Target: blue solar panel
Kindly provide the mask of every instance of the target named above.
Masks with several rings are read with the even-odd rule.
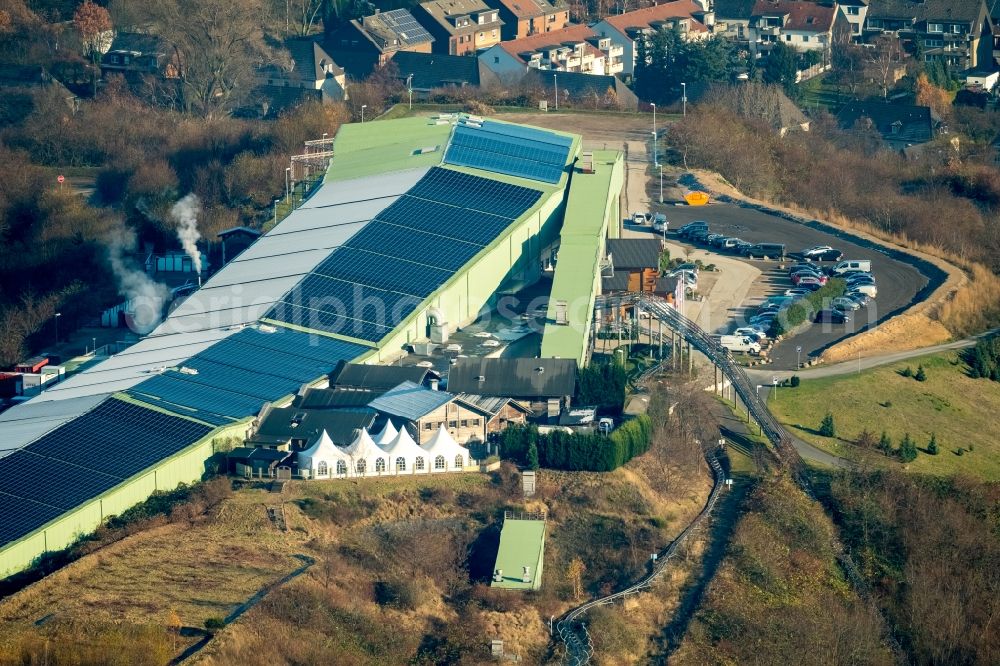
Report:
[[[403,196],[376,218],[380,221],[429,233],[433,233],[482,246],[487,245],[497,238],[512,223],[509,218],[439,203],[435,201],[407,196]]]
[[[0,520],[0,544],[7,544],[31,533],[61,515],[65,510],[44,504],[0,493],[0,504],[3,508],[3,520]]]
[[[393,327],[348,317],[335,311],[310,309],[287,303],[283,303],[280,312],[276,309],[273,314],[267,315],[272,319],[317,330],[373,342],[378,342],[392,331]]]
[[[314,270],[315,274],[392,291],[423,297],[429,295],[452,276],[452,272],[383,255],[346,247],[342,247],[334,252]]]
[[[211,349],[224,346],[241,346],[269,353],[278,352],[319,362],[324,369],[317,376],[324,374],[341,360],[352,360],[365,351],[362,346],[325,336],[307,333],[284,328],[277,328],[270,333],[251,328],[247,328],[215,345]],[[284,362],[285,356],[278,356],[279,362]]]
[[[519,217],[536,203],[542,195],[541,191],[531,188],[501,182],[440,167],[434,167],[412,188],[406,194],[410,197],[417,197],[469,209],[486,212],[513,220]]]
[[[502,123],[490,120],[486,120],[483,124],[482,130],[497,134],[524,138],[532,141],[550,144],[567,148],[572,146],[573,138],[544,130],[526,126]]]
[[[203,437],[211,429],[207,426],[115,399],[105,401],[86,414],[67,423],[30,444],[24,450],[36,455],[75,464],[123,479],[128,478]]]
[[[405,228],[379,221],[373,221],[367,225],[347,243],[347,247],[387,254],[411,261],[420,262],[453,272],[458,270],[482,249],[481,245],[457,240],[409,228]]]
[[[187,376],[177,372],[172,371],[153,377],[130,389],[128,393],[139,397],[153,405],[157,405],[161,402],[187,409],[191,416],[219,424],[220,419],[209,419],[207,415],[213,415],[235,419],[243,418],[258,413],[264,401],[258,397],[189,381]],[[223,417],[222,422],[228,420]]]
[[[552,183],[559,182],[568,158],[570,144],[547,138],[551,135],[544,132],[519,130],[509,131],[505,125],[495,123],[484,127],[459,126],[455,128],[445,158],[446,163],[477,168]]]

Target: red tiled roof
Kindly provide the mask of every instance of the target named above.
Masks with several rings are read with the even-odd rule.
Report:
[[[595,37],[596,33],[589,27],[585,25],[572,25],[562,29],[544,33],[540,33],[519,39],[506,41],[500,43],[501,48],[514,57],[519,58],[521,53],[538,51],[546,47],[561,45],[565,42],[582,42],[591,37]]]
[[[496,0],[512,13],[516,18],[523,19],[532,18],[552,13],[556,11],[561,11],[566,8],[558,2],[551,3],[546,0]]]
[[[752,13],[752,17],[765,16],[788,16],[782,29],[798,31],[823,33],[828,32],[832,29],[837,11],[835,6],[828,6],[800,0],[757,0]]]
[[[624,34],[629,28],[647,28],[654,22],[675,18],[690,18],[690,24],[689,31],[694,32],[707,32],[707,27],[692,16],[693,13],[703,11],[701,7],[691,0],[674,0],[674,1],[618,15],[607,16],[604,20]]]

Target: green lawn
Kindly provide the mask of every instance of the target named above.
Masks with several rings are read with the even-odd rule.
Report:
[[[800,96],[799,106],[805,109],[813,110],[819,108],[824,108],[831,113],[836,114],[840,109],[851,97],[838,87],[827,82],[828,75],[824,74],[813,78],[799,85]]]
[[[988,479],[1000,479],[1000,442],[997,437],[1000,409],[1000,383],[967,377],[967,367],[956,352],[946,352],[872,369],[858,374],[803,381],[798,388],[780,388],[770,402],[771,411],[801,438],[833,454],[854,459],[866,459],[878,464],[897,464],[877,452],[868,454],[851,443],[864,428],[878,436],[885,429],[897,447],[905,432],[909,433],[919,449],[918,459],[905,467],[911,471],[934,474],[968,473]],[[838,438],[826,438],[818,434],[820,422],[828,411],[833,414]],[[914,371],[922,364],[928,377],[924,383],[898,373],[908,366]],[[935,457],[923,452],[932,432],[936,435],[939,452]],[[961,448],[965,450],[962,456],[955,454]]]

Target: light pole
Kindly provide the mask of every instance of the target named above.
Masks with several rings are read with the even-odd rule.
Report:
[[[59,319],[61,316],[61,312],[56,312],[54,315],[55,338],[57,345],[59,341]]]
[[[290,202],[290,185],[291,171],[291,167],[287,167],[285,170],[286,192],[286,202]]]
[[[93,346],[93,352],[96,357],[96,337],[94,337],[92,338]]]
[[[656,114],[656,103],[651,103],[652,110],[653,116],[653,124],[654,146],[657,139]],[[654,164],[658,164],[658,162],[654,162]]]
[[[657,165],[659,169],[659,203],[663,204],[663,165]],[[664,239],[665,241],[666,226],[664,224],[663,231]]]
[[[366,103],[361,106],[361,122],[363,125],[365,118],[365,110],[367,107]]]
[[[658,162],[657,145],[656,133],[652,132],[653,149],[654,155],[654,168],[659,166]]]
[[[407,78],[407,87],[409,100],[408,101],[408,106],[409,110],[412,110],[412,91],[413,93],[412,86],[412,72]]]
[[[558,92],[557,75],[553,73],[553,78],[555,94],[555,110],[558,111],[558,100],[559,102]]]
[[[686,82],[682,82],[682,115],[686,117],[686,100],[687,102],[686,93]]]
[[[275,198],[273,204],[273,217],[274,225],[276,225],[278,221],[277,218],[277,205],[280,200],[280,198]]]
[[[796,346],[797,360],[797,368],[801,369],[801,355],[802,347],[800,346]]]

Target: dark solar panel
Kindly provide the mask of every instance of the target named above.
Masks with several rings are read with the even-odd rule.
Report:
[[[248,328],[228,338],[224,342],[233,345],[238,345],[262,351],[265,353],[280,352],[302,358],[320,362],[324,368],[333,368],[340,360],[352,360],[366,350],[358,345],[324,336],[301,332],[279,327],[270,333],[252,328]],[[321,374],[329,370],[324,369]]]
[[[309,309],[285,303],[280,312],[276,310],[267,316],[276,320],[317,330],[373,342],[377,342],[387,335],[392,331],[392,327],[350,318],[340,313],[332,311]]]
[[[0,520],[0,544],[7,544],[27,535],[61,515],[65,511],[61,509],[25,499],[4,494],[0,494],[0,504],[3,508],[3,520]]]
[[[553,132],[526,126],[508,124],[487,120],[482,123],[482,129],[495,134],[524,138],[536,142],[545,143],[568,148],[572,146],[573,139]]]
[[[541,191],[526,187],[501,182],[440,167],[434,167],[412,188],[407,192],[408,196],[421,198],[493,214],[511,219],[516,219],[535,204],[542,195]]]
[[[430,294],[451,277],[453,272],[353,248],[343,247],[334,252],[315,269],[313,273],[355,283],[408,294],[422,298]]]
[[[568,148],[551,144],[539,143],[530,139],[514,136],[506,136],[479,129],[459,126],[454,130],[453,143],[503,155],[517,157],[552,165],[564,166],[567,158]]]
[[[261,408],[263,400],[258,397],[190,381],[187,376],[175,371],[169,371],[146,380],[129,390],[130,394],[141,396],[149,403],[157,406],[162,402],[189,408],[191,417],[202,418],[201,412],[237,419],[257,414]]]
[[[207,426],[111,398],[86,414],[65,424],[27,446],[25,451],[44,457],[72,463],[123,479],[128,478],[200,439],[211,429]]]
[[[557,183],[563,172],[563,167],[523,158],[489,152],[469,146],[452,144],[447,151],[447,158],[448,163],[458,166],[477,168],[519,177],[536,179],[544,182]]]
[[[410,228],[404,228],[379,221],[373,221],[367,225],[347,243],[347,247],[351,247],[390,255],[411,261],[423,263],[454,272],[463,266],[482,249],[481,245],[457,240]]]
[[[433,233],[482,246],[487,245],[497,238],[512,222],[509,218],[439,203],[435,201],[408,196],[404,196],[378,215],[377,220],[429,233]]]

